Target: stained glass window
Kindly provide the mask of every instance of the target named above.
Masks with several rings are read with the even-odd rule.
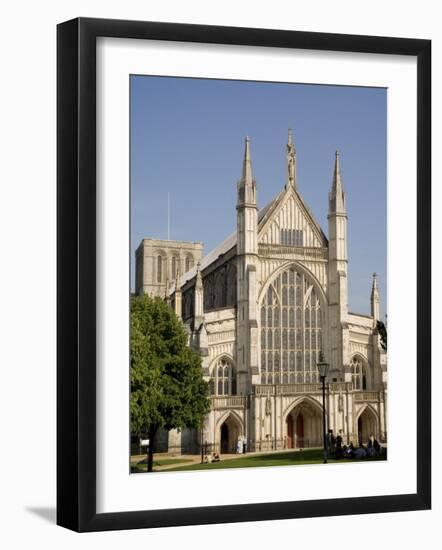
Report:
[[[261,303],[261,350],[265,350],[261,355],[261,382],[269,384],[282,381],[294,383],[295,379],[294,375],[289,378],[282,374],[288,370],[297,372],[296,383],[317,382],[317,359],[321,348],[322,336],[322,323],[321,306],[318,294],[311,280],[304,274],[291,267],[279,274],[269,287]],[[360,384],[364,382],[361,377]]]

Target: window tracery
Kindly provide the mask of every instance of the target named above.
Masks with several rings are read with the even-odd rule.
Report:
[[[218,360],[212,368],[211,378],[209,384],[211,395],[223,396],[224,395],[236,395],[236,374],[232,362],[228,359],[224,357]]]
[[[364,359],[360,355],[356,355],[352,357],[350,364],[350,369],[353,386],[353,389],[360,390],[366,390],[368,387],[368,372],[367,365]]]
[[[192,256],[190,255],[188,255],[185,260],[185,271],[188,272],[194,265],[194,261]]]
[[[317,364],[322,344],[322,318],[321,305],[317,292],[309,278],[291,266],[278,275],[269,287],[261,302],[260,308],[261,368],[261,383],[312,383],[318,382]]]

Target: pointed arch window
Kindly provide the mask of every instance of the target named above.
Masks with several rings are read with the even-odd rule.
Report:
[[[189,254],[186,258],[185,263],[185,270],[186,272],[190,270],[194,265],[194,261],[192,256],[190,255]]]
[[[162,255],[158,255],[157,258],[157,282],[160,283],[163,281],[163,268],[162,270],[163,264],[163,260]]]
[[[211,394],[220,396],[227,395],[236,395],[237,390],[236,373],[232,362],[227,358],[223,357],[218,360],[212,368],[211,378],[209,383]]]
[[[171,275],[172,279],[175,279],[176,275],[176,267],[177,261],[176,263],[176,258],[174,255],[171,260]]]
[[[261,357],[261,383],[277,383],[288,378],[283,378],[286,371],[296,372],[296,383],[317,382],[316,365],[321,347],[323,326],[322,322],[321,305],[317,291],[312,280],[294,267],[289,267],[277,276],[260,303],[261,313],[260,317],[261,325]],[[295,380],[295,374],[290,379],[292,384]]]
[[[352,380],[353,385],[353,389],[362,391],[368,389],[368,366],[365,360],[359,355],[356,355],[352,357],[350,364],[350,369]]]

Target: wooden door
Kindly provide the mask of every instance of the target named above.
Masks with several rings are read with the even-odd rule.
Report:
[[[223,424],[221,428],[221,453],[225,453],[223,454],[229,453],[230,449],[229,448],[229,431],[228,427],[226,423],[223,423]]]
[[[289,414],[287,418],[287,448],[292,448],[294,447],[293,434],[293,418],[291,414]]]
[[[299,449],[304,447],[304,421],[303,416],[302,414],[298,414],[296,421],[296,445]]]

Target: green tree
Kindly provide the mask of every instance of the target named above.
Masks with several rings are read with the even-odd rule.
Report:
[[[377,320],[377,330],[380,336],[381,344],[381,346],[384,351],[387,351],[387,330],[385,324],[381,321]]]
[[[210,402],[208,398],[209,390],[208,385],[203,379],[201,361],[199,354],[187,346],[187,337],[182,324],[172,309],[159,298],[152,299],[147,295],[131,296],[131,432],[139,434],[146,432],[149,439],[147,471],[151,473],[153,464],[153,447],[159,428],[167,429],[199,428],[209,410]]]

